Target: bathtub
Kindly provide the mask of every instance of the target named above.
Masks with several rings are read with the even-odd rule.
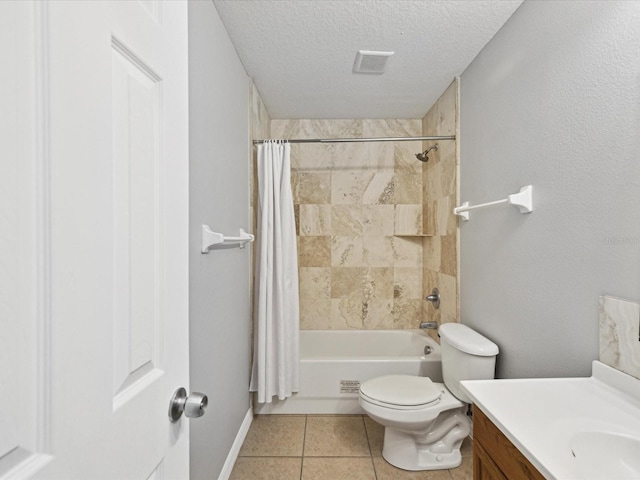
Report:
[[[440,347],[437,343],[420,330],[305,330],[300,332],[300,391],[282,402],[276,398],[269,404],[255,404],[254,409],[255,414],[364,414],[358,403],[359,384],[373,377],[390,374],[404,374],[428,376],[435,382],[442,382]],[[431,347],[431,353],[425,354],[426,346]]]

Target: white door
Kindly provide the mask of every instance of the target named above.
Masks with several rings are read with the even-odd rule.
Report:
[[[187,3],[182,1],[133,0],[119,1],[28,1],[0,1],[0,281],[0,478],[126,479],[188,478],[188,419],[170,423],[167,412],[171,395],[179,387],[188,387],[188,132]]]

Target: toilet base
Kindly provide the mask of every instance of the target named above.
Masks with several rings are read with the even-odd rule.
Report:
[[[385,431],[382,455],[385,460],[392,465],[398,468],[411,471],[432,470],[437,470],[453,468],[460,466],[462,459],[459,446],[448,453],[436,453],[429,450],[432,445],[421,445],[416,442],[416,436],[398,431],[386,426]]]

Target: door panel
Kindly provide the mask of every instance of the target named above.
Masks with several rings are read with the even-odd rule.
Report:
[[[13,396],[0,400],[0,477],[66,478],[188,478],[188,424],[184,418],[173,425],[167,417],[169,398],[178,386],[188,387],[188,147],[187,2],[125,1],[0,2],[0,20],[13,40],[3,42],[2,55],[16,66],[16,77],[0,81],[11,83],[1,96],[13,115],[2,114],[2,122],[16,126],[2,132],[12,138],[8,162],[0,162],[0,220],[0,320],[8,333],[0,338],[0,381],[20,394],[20,403]]]

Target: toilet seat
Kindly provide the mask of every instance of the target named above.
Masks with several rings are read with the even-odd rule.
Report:
[[[442,397],[444,392],[433,383],[430,378],[408,375],[388,375],[375,378],[362,383],[360,387],[360,394],[363,399],[373,404],[383,407],[399,410],[412,410],[426,407],[437,404]]]

